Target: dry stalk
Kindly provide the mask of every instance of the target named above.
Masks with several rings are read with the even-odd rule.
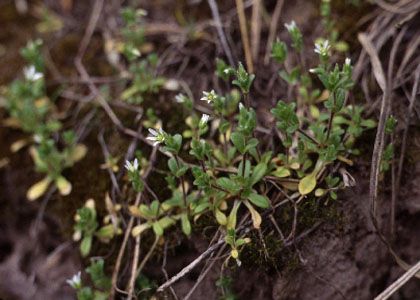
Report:
[[[254,69],[251,52],[247,26],[246,23],[246,19],[244,5],[243,0],[235,0],[236,4],[236,7],[238,15],[240,27],[241,35],[242,42],[244,51],[247,68],[249,73],[253,73]]]

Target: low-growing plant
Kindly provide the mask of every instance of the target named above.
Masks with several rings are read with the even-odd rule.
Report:
[[[105,300],[109,298],[109,292],[111,288],[111,279],[105,274],[104,269],[104,259],[92,259],[89,267],[86,268],[86,273],[89,274],[90,280],[92,283],[92,288],[90,285],[86,285],[86,286],[82,283],[81,272],[79,272],[66,282],[77,291],[77,300]]]
[[[87,200],[85,204],[82,208],[78,209],[75,218],[74,232],[73,239],[76,241],[81,241],[80,246],[80,251],[83,257],[89,255],[94,237],[98,238],[101,242],[108,242],[116,236],[122,233],[119,224],[119,219],[116,214],[121,209],[121,205],[113,205],[108,195],[105,198],[105,203],[109,214],[104,217],[103,226],[99,227],[96,210],[95,201],[92,199]]]
[[[231,256],[239,263],[239,249],[251,241],[244,236],[243,225],[237,219],[244,214],[243,208],[249,213],[254,228],[259,229],[263,221],[262,214],[276,205],[270,199],[270,187],[275,187],[289,199],[298,198],[300,203],[306,197],[337,199],[337,190],[349,185],[353,180],[347,171],[336,172],[332,166],[337,164],[352,165],[351,155],[358,155],[355,142],[364,130],[374,127],[375,121],[362,119],[362,107],[346,104],[347,95],[353,86],[351,61],[347,58],[342,65],[330,63],[331,47],[328,41],[315,44],[315,51],[318,55],[320,63],[308,71],[299,63],[290,71],[280,69],[279,75],[295,93],[297,101],[279,101],[271,111],[279,141],[270,149],[261,143],[257,133],[258,122],[256,113],[251,104],[251,89],[255,76],[247,72],[241,63],[236,69],[217,59],[216,74],[227,83],[230,79],[234,88],[223,95],[212,90],[203,92],[201,100],[207,104],[212,113],[199,115],[193,108],[194,101],[183,94],[176,96],[176,102],[182,104],[187,113],[186,124],[188,129],[182,134],[172,134],[160,128],[149,128],[150,134],[148,138],[154,147],[161,147],[161,151],[168,155],[168,188],[173,196],[163,201],[155,199],[149,203],[130,207],[130,214],[142,221],[131,230],[134,237],[150,229],[158,236],[163,236],[166,230],[179,223],[185,235],[190,235],[195,221],[205,214],[213,214],[215,222],[225,230],[225,241],[231,248]],[[293,51],[300,53],[303,49],[303,36],[294,22],[286,25],[292,40],[290,51],[285,42],[277,41],[273,46],[272,58],[282,65]],[[138,185],[134,175],[140,172],[141,166],[136,165],[135,170],[128,170],[129,178],[134,186]]]
[[[44,75],[44,61],[41,54],[42,40],[30,41],[20,52],[29,64],[24,70],[24,78],[15,80],[4,92],[5,106],[11,118],[5,120],[6,125],[21,129],[31,136],[14,142],[11,146],[12,153],[18,151],[24,147],[30,145],[29,151],[34,162],[35,170],[46,175],[42,180],[32,186],[27,193],[27,199],[35,200],[44,194],[50,185],[54,184],[62,195],[68,195],[72,188],[71,184],[62,174],[63,170],[72,166],[86,155],[86,147],[78,143],[74,132],[70,130],[60,134],[62,124],[56,116],[56,109],[54,104],[46,94]]]
[[[345,168],[353,164],[352,156],[360,154],[355,143],[364,131],[376,126],[375,121],[363,118],[363,108],[356,105],[348,105],[347,100],[353,87],[351,59],[346,58],[343,63],[333,63],[332,50],[343,51],[330,19],[329,1],[322,1],[322,14],[331,39],[316,40],[314,51],[318,56],[318,64],[308,69],[302,57],[305,45],[302,33],[294,21],[285,25],[290,37],[290,44],[280,40],[273,44],[272,58],[278,65],[279,84],[286,88],[289,99],[281,99],[268,111],[272,128],[263,128],[253,107],[258,102],[253,97],[254,74],[249,74],[240,62],[237,67],[227,65],[222,59],[216,59],[216,74],[224,83],[222,89],[203,91],[200,105],[190,96],[179,94],[175,97],[175,104],[181,106],[185,117],[183,131],[176,132],[161,121],[152,108],[147,109],[142,121],[149,133],[147,140],[150,146],[158,148],[167,158],[165,170],[150,170],[166,174],[166,186],[159,187],[160,193],[154,193],[143,177],[150,163],[138,152],[134,160],[125,162],[126,178],[130,188],[142,200],[124,207],[130,215],[131,231],[126,231],[138,240],[140,235],[154,234],[156,243],[163,240],[168,232],[178,225],[187,237],[193,233],[196,222],[205,215],[209,217],[213,226],[218,227],[225,243],[230,249],[230,257],[240,266],[240,251],[250,243],[249,230],[261,230],[264,226],[265,217],[282,205],[291,205],[295,211],[293,228],[283,243],[295,238],[298,211],[302,202],[313,200],[314,205],[338,199],[337,191],[353,184],[354,180]],[[68,195],[72,187],[62,173],[86,155],[86,148],[78,143],[74,131],[61,131],[63,126],[56,115],[57,108],[46,95],[44,79],[44,63],[40,55],[41,42],[32,42],[21,53],[30,64],[25,71],[25,78],[12,83],[5,93],[6,107],[11,117],[6,123],[20,128],[31,136],[27,141],[15,143],[12,148],[17,150],[28,144],[37,171],[45,174],[45,178],[29,189],[27,199],[36,199],[43,195],[50,185],[54,184],[62,195]],[[145,57],[140,53],[145,41],[140,20],[145,12],[126,9],[122,13],[125,24],[121,32],[122,43],[119,49],[128,63],[129,84],[119,97],[133,104],[141,104],[146,95],[157,93],[167,80],[157,75],[158,56],[152,53]],[[75,214],[74,239],[80,242],[80,252],[84,257],[89,255],[95,238],[103,242],[108,242],[121,233],[121,205],[113,203],[107,194],[104,201],[108,212],[100,226],[94,200],[90,199]],[[90,276],[93,286],[82,285],[80,273],[68,282],[76,289],[79,300],[108,299],[111,283],[104,271],[104,260],[95,260],[86,271]],[[137,275],[137,289],[152,288],[150,281],[143,281],[140,267],[131,274]],[[382,171],[388,169],[393,150],[386,148],[382,160]],[[104,166],[118,172],[118,158],[110,157]],[[227,286],[220,283],[226,299],[235,299]],[[166,199],[157,199],[162,195],[168,195]]]
[[[221,276],[216,282],[216,286],[221,290],[222,296],[218,299],[223,300],[233,300],[237,299],[237,297],[233,291],[232,288],[232,278],[228,276]]]
[[[121,99],[130,103],[139,104],[144,101],[144,96],[148,94],[156,94],[167,80],[157,74],[156,69],[158,62],[158,56],[153,52],[144,57],[141,52],[143,47],[145,49],[144,38],[144,32],[142,24],[142,20],[146,13],[144,10],[136,10],[129,8],[122,9],[121,15],[124,22],[124,26],[121,30],[121,45],[120,50],[129,63],[128,75],[131,80],[129,86],[125,89],[121,95]]]

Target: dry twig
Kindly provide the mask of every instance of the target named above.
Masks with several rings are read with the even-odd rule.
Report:
[[[420,261],[412,267],[407,271],[397,280],[379,295],[374,299],[377,300],[384,300],[388,299],[397,291],[410,279],[415,276],[415,275],[420,273]]]
[[[259,52],[261,35],[261,4],[262,6],[261,0],[253,0],[253,4],[251,22],[251,31],[252,51],[252,55],[253,61],[257,61]]]
[[[245,57],[247,68],[249,73],[253,73],[254,69],[251,52],[247,26],[246,23],[246,19],[244,5],[243,0],[235,0],[236,2],[236,6],[239,20],[241,35],[242,41]]]

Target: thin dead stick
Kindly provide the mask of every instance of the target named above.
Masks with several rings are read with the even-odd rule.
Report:
[[[128,223],[120,249],[120,250],[118,254],[111,281],[112,282],[112,286],[109,299],[111,300],[115,299],[115,292],[117,288],[117,284],[119,272],[121,267],[122,259],[124,255],[126,246],[131,233],[131,230],[133,226],[135,218],[131,216]],[[136,198],[135,205],[138,206],[140,202],[141,196],[140,198],[141,193],[138,193],[138,194]]]
[[[95,29],[101,13],[104,4],[104,0],[96,0],[93,7],[89,22],[79,48],[78,53],[75,59],[75,65],[82,79],[87,82],[89,88],[96,97],[99,103],[109,116],[113,122],[119,129],[123,128],[122,124],[111,108],[107,102],[102,96],[100,92],[95,85],[91,80],[89,75],[83,65],[82,60],[85,53],[89,44]]]
[[[247,68],[249,73],[253,73],[255,71],[254,70],[251,53],[247,26],[246,23],[246,19],[243,0],[235,0],[236,4],[236,7],[238,15],[240,27],[241,35],[244,51]]]
[[[134,216],[131,216],[127,225],[122,244],[121,245],[120,250],[118,254],[116,262],[112,276],[112,286],[109,299],[111,300],[115,299],[115,293],[117,286],[118,277],[121,266],[122,261],[130,234],[131,234],[131,230],[134,224],[134,220],[135,220]],[[145,173],[143,179],[144,181],[148,177],[152,169],[156,156],[157,151],[157,147],[154,147],[149,159],[150,163],[148,168]],[[137,206],[140,204],[141,197],[141,193],[138,193],[134,205]]]
[[[231,52],[224,32],[222,26],[222,24],[219,12],[216,1],[214,0],[208,0],[208,3],[210,7],[214,21],[215,21],[216,29],[218,33],[219,38],[221,42],[222,47],[231,66],[235,66],[234,60]]]
[[[136,272],[140,254],[140,235],[137,235],[135,239],[135,247],[133,257],[133,261],[132,266],[130,279],[127,287],[128,293],[127,299],[130,300],[133,298],[135,283],[136,277],[137,279]]]
[[[270,55],[272,46],[277,32],[277,28],[278,26],[279,20],[284,2],[284,0],[278,0],[271,20],[270,25],[269,31],[269,35],[267,43],[266,51],[264,59],[264,63],[266,66],[269,62]]]
[[[382,90],[383,94],[377,132],[375,140],[372,158],[372,162],[370,175],[369,196],[371,200],[372,212],[375,219],[376,219],[377,209],[377,205],[378,185],[380,169],[380,163],[384,147],[385,125],[389,112],[389,103],[388,90],[384,72],[377,53],[369,38],[364,34],[362,33],[357,36],[363,47],[370,57],[374,75],[378,84]]]
[[[384,300],[388,299],[397,291],[410,279],[415,276],[419,271],[420,273],[420,260],[419,262],[409,269],[408,271],[392,284],[385,290],[374,299],[375,300]]]
[[[140,273],[143,269],[145,265],[150,258],[153,253],[153,252],[157,245],[159,240],[159,236],[156,236],[154,242],[150,248],[146,255],[142,261],[138,269],[137,269],[135,278],[137,278],[140,274]]]
[[[103,132],[102,130],[98,136],[98,140],[100,145],[102,149],[103,155],[106,163],[108,161],[111,156],[109,152],[108,148],[104,139]],[[114,173],[110,167],[107,167],[106,169],[113,185],[113,186],[118,194],[119,195],[121,195],[121,191],[117,181],[117,179]]]
[[[208,273],[213,267],[216,262],[218,257],[219,257],[226,247],[226,244],[221,247],[216,255],[216,259],[212,259],[212,257],[208,258],[212,261],[211,262],[200,275],[197,280],[193,287],[190,290],[183,300],[187,300],[191,298],[196,289],[199,285],[204,279]]]
[[[253,61],[257,61],[259,52],[260,45],[261,31],[261,4],[262,6],[261,0],[253,0],[253,4],[251,22],[251,27],[252,55]]]
[[[204,252],[199,256],[192,262],[187,266],[182,269],[181,271],[163,284],[156,290],[159,292],[161,292],[183,277],[187,274],[206,258],[209,255],[223,244],[225,243],[224,239],[220,239],[217,243],[211,246]]]
[[[279,234],[280,237],[284,245],[285,242],[285,238],[284,235],[281,230],[274,217],[272,216],[274,215],[271,215],[269,216],[270,220]]]
[[[169,277],[167,271],[166,272],[167,254],[168,243],[166,240],[164,247],[164,252],[162,261],[162,265],[161,269],[164,275],[166,280],[169,280]],[[178,298],[173,288],[171,287],[169,287],[170,290],[175,300],[178,300]]]
[[[388,87],[386,85],[385,76],[377,53],[367,36],[364,34],[359,34],[358,38],[364,48],[368,54],[370,56],[374,74],[377,81],[384,93],[381,105],[380,117],[379,119],[377,132],[375,140],[373,153],[369,187],[370,212],[373,225],[377,231],[379,237],[387,247],[388,250],[400,267],[408,271],[411,268],[405,261],[401,259],[391,246],[389,242],[381,232],[376,215],[378,187],[380,167],[380,159],[381,159],[384,146],[385,128],[385,124],[389,111]],[[420,272],[414,275],[420,279]]]

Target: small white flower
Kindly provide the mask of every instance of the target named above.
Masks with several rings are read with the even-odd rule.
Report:
[[[41,135],[37,134],[36,133],[33,137],[34,141],[39,144],[43,141],[41,140],[43,139]]]
[[[67,279],[66,282],[68,284],[72,287],[76,289],[80,288],[81,286],[81,273],[80,270],[77,274],[73,275],[74,276],[70,279]]]
[[[147,137],[147,139],[153,141],[153,146],[155,146],[165,141],[165,133],[160,127],[158,131],[157,131],[151,128],[148,128],[149,132],[151,135]]]
[[[125,164],[125,168],[130,172],[136,172],[138,170],[139,166],[138,160],[136,157],[133,162],[132,164],[131,162],[127,160]]]
[[[203,114],[200,120],[200,126],[202,126],[206,125],[208,121],[210,116],[206,114]]]
[[[316,43],[315,46],[314,52],[324,56],[327,55],[330,48],[330,45],[328,40],[326,40],[321,43]]]
[[[138,57],[142,56],[141,55],[140,51],[136,48],[130,48],[130,50],[129,50],[133,56]]]
[[[351,59],[347,57],[345,60],[345,65],[350,66],[351,64]]]
[[[310,73],[315,73],[316,71],[316,69],[312,68],[310,69],[309,70]]]
[[[239,110],[242,110],[244,108],[244,104],[243,106],[242,102],[239,102],[239,106],[238,104]]]
[[[225,68],[223,72],[226,74],[229,74],[230,73],[230,69],[229,68]]]
[[[42,78],[43,78],[43,74],[39,72],[36,71],[35,66],[31,65],[32,66],[26,67],[24,69],[24,74],[25,78],[29,81],[36,81]]]
[[[179,93],[179,94],[175,96],[175,101],[178,103],[185,103],[186,97],[186,96],[181,93]]]
[[[203,97],[199,100],[206,101],[209,103],[213,101],[214,101],[217,96],[214,90],[209,91],[211,92],[209,92],[204,91],[203,93]]]
[[[295,22],[294,20],[289,23],[285,23],[284,25],[289,32],[290,32],[294,31],[297,27]]]
[[[95,203],[94,199],[88,199],[85,204],[85,208],[86,207],[93,210],[95,209]]]

